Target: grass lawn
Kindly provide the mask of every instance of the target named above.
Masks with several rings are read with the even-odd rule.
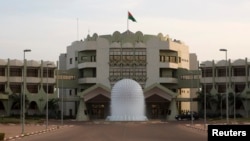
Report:
[[[19,116],[19,118],[15,117],[0,117],[0,123],[3,124],[17,124],[21,123],[21,120]],[[29,117],[25,119],[25,123],[28,124],[37,124],[44,123],[44,119],[40,118],[33,118]]]
[[[250,118],[239,118],[233,119],[235,118],[229,118],[228,120],[230,124],[237,123],[250,123]],[[215,119],[208,119],[207,122],[210,123],[227,123],[227,119],[226,118],[220,119],[221,118],[217,118]]]

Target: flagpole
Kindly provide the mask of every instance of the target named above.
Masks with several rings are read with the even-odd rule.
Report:
[[[79,28],[78,21],[78,17],[77,19],[77,42],[79,39]]]
[[[133,20],[131,21],[136,22],[136,20],[128,10],[127,24],[127,31],[129,31],[129,20]]]
[[[129,29],[129,21],[128,12],[127,14],[127,33]]]

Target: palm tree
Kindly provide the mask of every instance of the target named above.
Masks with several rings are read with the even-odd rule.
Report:
[[[218,115],[218,116],[222,117],[223,101],[225,99],[223,95],[220,93],[217,94],[218,102],[217,109],[218,113],[217,111]]]
[[[22,108],[21,104],[21,100],[22,96],[21,98],[22,95],[20,94],[14,93],[10,95],[9,98],[12,102],[12,104],[11,108],[14,109],[21,110],[21,106]],[[25,97],[25,109],[27,109],[29,104],[29,101],[26,94]]]
[[[9,98],[12,102],[12,104],[11,108],[14,109],[21,109],[21,98],[20,94],[18,94],[14,93],[10,95]]]
[[[235,96],[234,98],[234,93],[230,92],[229,94],[228,92],[228,102],[229,106],[228,104],[230,110],[228,111],[230,112],[229,116],[232,117],[233,117],[233,112],[234,104],[234,100]]]
[[[57,114],[59,110],[59,99],[57,98],[52,98],[54,99],[50,99],[48,102],[48,106],[50,107],[48,107],[50,112],[49,111],[49,116],[52,117],[57,118]]]
[[[198,104],[199,109],[198,110],[200,114],[204,113],[204,93],[200,91],[198,91],[197,93],[196,91]]]

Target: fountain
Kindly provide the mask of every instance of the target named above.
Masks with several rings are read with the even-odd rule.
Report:
[[[111,116],[107,116],[107,120],[112,121],[144,121],[148,119],[145,115],[145,101],[143,92],[141,86],[135,81],[131,79],[123,79],[119,81],[113,86],[111,93]]]

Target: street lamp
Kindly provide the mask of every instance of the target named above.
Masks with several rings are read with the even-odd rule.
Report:
[[[234,122],[236,119],[236,115],[235,117],[236,109],[236,102],[235,104],[236,100],[236,93],[234,93]]]
[[[26,78],[26,64],[25,53],[27,52],[31,52],[31,50],[30,49],[26,49],[22,52],[24,52],[24,58],[23,56],[24,60],[23,77],[23,93],[21,98],[22,102],[21,101],[22,109],[22,134],[24,134],[24,130],[25,118],[25,92]]]
[[[191,82],[190,96],[190,107],[191,121],[192,126],[193,125],[193,121],[194,117],[193,119],[193,113],[192,102],[193,102],[192,98],[192,94],[193,82],[193,73],[191,73],[191,79],[192,77]]]
[[[51,63],[47,63],[47,88],[46,101],[46,131],[48,127],[48,105],[49,107],[48,102],[48,66],[53,64]]]
[[[225,62],[226,74],[225,79],[226,77],[226,83],[225,81],[226,85],[226,117],[227,123],[229,123],[228,112],[228,94],[227,89],[228,85],[227,87],[227,80],[228,82],[227,77],[227,63],[228,65],[227,60],[227,49],[220,49],[220,51],[224,51],[225,53]]]
[[[61,102],[61,125],[63,125],[63,112],[64,108],[63,108],[64,94],[64,88],[63,84],[64,78],[64,74],[66,74],[66,72],[63,72],[62,75],[62,89]]]
[[[221,118],[220,116],[221,120],[223,118],[222,111],[222,99],[224,94],[222,93],[219,94],[221,95],[220,102],[220,110]]]
[[[204,66],[204,127],[206,130],[206,83],[205,79],[206,75],[206,65],[204,64],[200,64],[200,66]]]
[[[247,118],[249,117],[248,106],[248,97],[246,97],[245,101],[246,99],[246,109],[247,111],[246,110]],[[247,91],[246,94],[249,94],[249,91]]]

